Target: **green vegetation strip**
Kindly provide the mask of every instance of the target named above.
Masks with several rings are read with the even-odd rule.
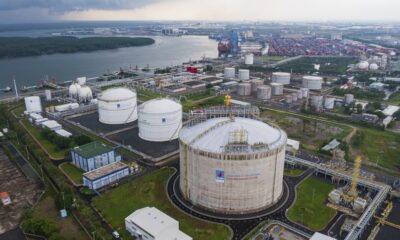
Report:
[[[229,239],[230,235],[229,229],[223,225],[202,221],[187,215],[183,213],[171,204],[167,196],[165,187],[169,177],[173,174],[173,169],[165,168],[148,174],[130,183],[122,185],[94,199],[93,204],[103,215],[111,225],[121,233],[125,233],[124,219],[133,212],[138,209],[148,206],[153,206],[164,212],[178,221],[180,225],[180,229],[195,239],[221,240],[225,239]]]
[[[189,99],[183,102],[183,111],[188,112],[186,111],[192,110],[197,108],[210,107],[208,106],[223,105],[224,103],[224,96],[213,96],[215,97],[210,97],[205,99],[194,101]]]
[[[285,167],[284,174],[285,176],[294,177],[301,176],[304,172],[306,170],[298,169],[286,169]]]
[[[323,229],[331,220],[335,216],[336,212],[332,209],[326,206],[325,202],[328,196],[329,192],[333,190],[335,186],[324,181],[314,177],[310,177],[301,183],[297,188],[297,198],[294,205],[289,209],[287,215],[290,220],[301,224],[305,226],[314,231],[318,231]]]
[[[73,180],[75,184],[83,184],[82,176],[84,172],[80,169],[71,163],[65,163],[60,166],[65,173]]]
[[[37,128],[30,123],[27,119],[23,119],[22,122],[25,127],[40,144],[47,152],[50,156],[52,158],[57,160],[58,159],[63,159],[68,151],[68,149],[58,150],[56,145],[52,142],[49,141],[42,136],[40,129]]]
[[[87,52],[99,50],[113,49],[125,47],[144,46],[154,44],[155,40],[151,38],[135,37],[137,38],[123,37],[90,37],[86,38],[66,37],[43,37],[39,38],[19,37],[0,37],[0,58],[9,58],[31,56],[35,56],[58,53],[66,53]]]

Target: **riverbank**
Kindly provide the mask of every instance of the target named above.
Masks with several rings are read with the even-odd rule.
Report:
[[[90,37],[86,38],[66,37],[42,37],[38,38],[22,37],[0,37],[0,58],[12,58],[47,55],[57,53],[67,53],[90,52],[100,50],[105,50],[129,47],[133,47],[146,46],[154,44],[155,40],[151,38],[143,37]]]

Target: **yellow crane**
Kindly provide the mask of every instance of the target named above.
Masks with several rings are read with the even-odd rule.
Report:
[[[231,104],[231,96],[230,95],[226,95],[224,101],[226,107],[229,107]]]

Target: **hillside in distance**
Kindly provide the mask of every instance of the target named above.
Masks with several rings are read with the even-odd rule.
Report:
[[[145,46],[154,44],[155,40],[151,38],[141,37],[129,38],[131,37],[96,37],[80,38],[63,36],[61,37],[42,37],[38,38],[20,37],[0,37],[0,58],[10,58],[45,55],[57,53],[65,53],[88,52],[100,50],[114,49],[128,47]]]

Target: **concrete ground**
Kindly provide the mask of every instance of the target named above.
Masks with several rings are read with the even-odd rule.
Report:
[[[39,197],[41,193],[40,187],[38,183],[34,180],[27,178],[8,157],[7,157],[2,149],[0,149],[0,191],[4,191],[10,194],[12,200],[12,204],[8,206],[4,206],[0,205],[0,235],[8,231],[16,228],[19,224],[21,215],[24,209],[32,206],[36,202]]]

